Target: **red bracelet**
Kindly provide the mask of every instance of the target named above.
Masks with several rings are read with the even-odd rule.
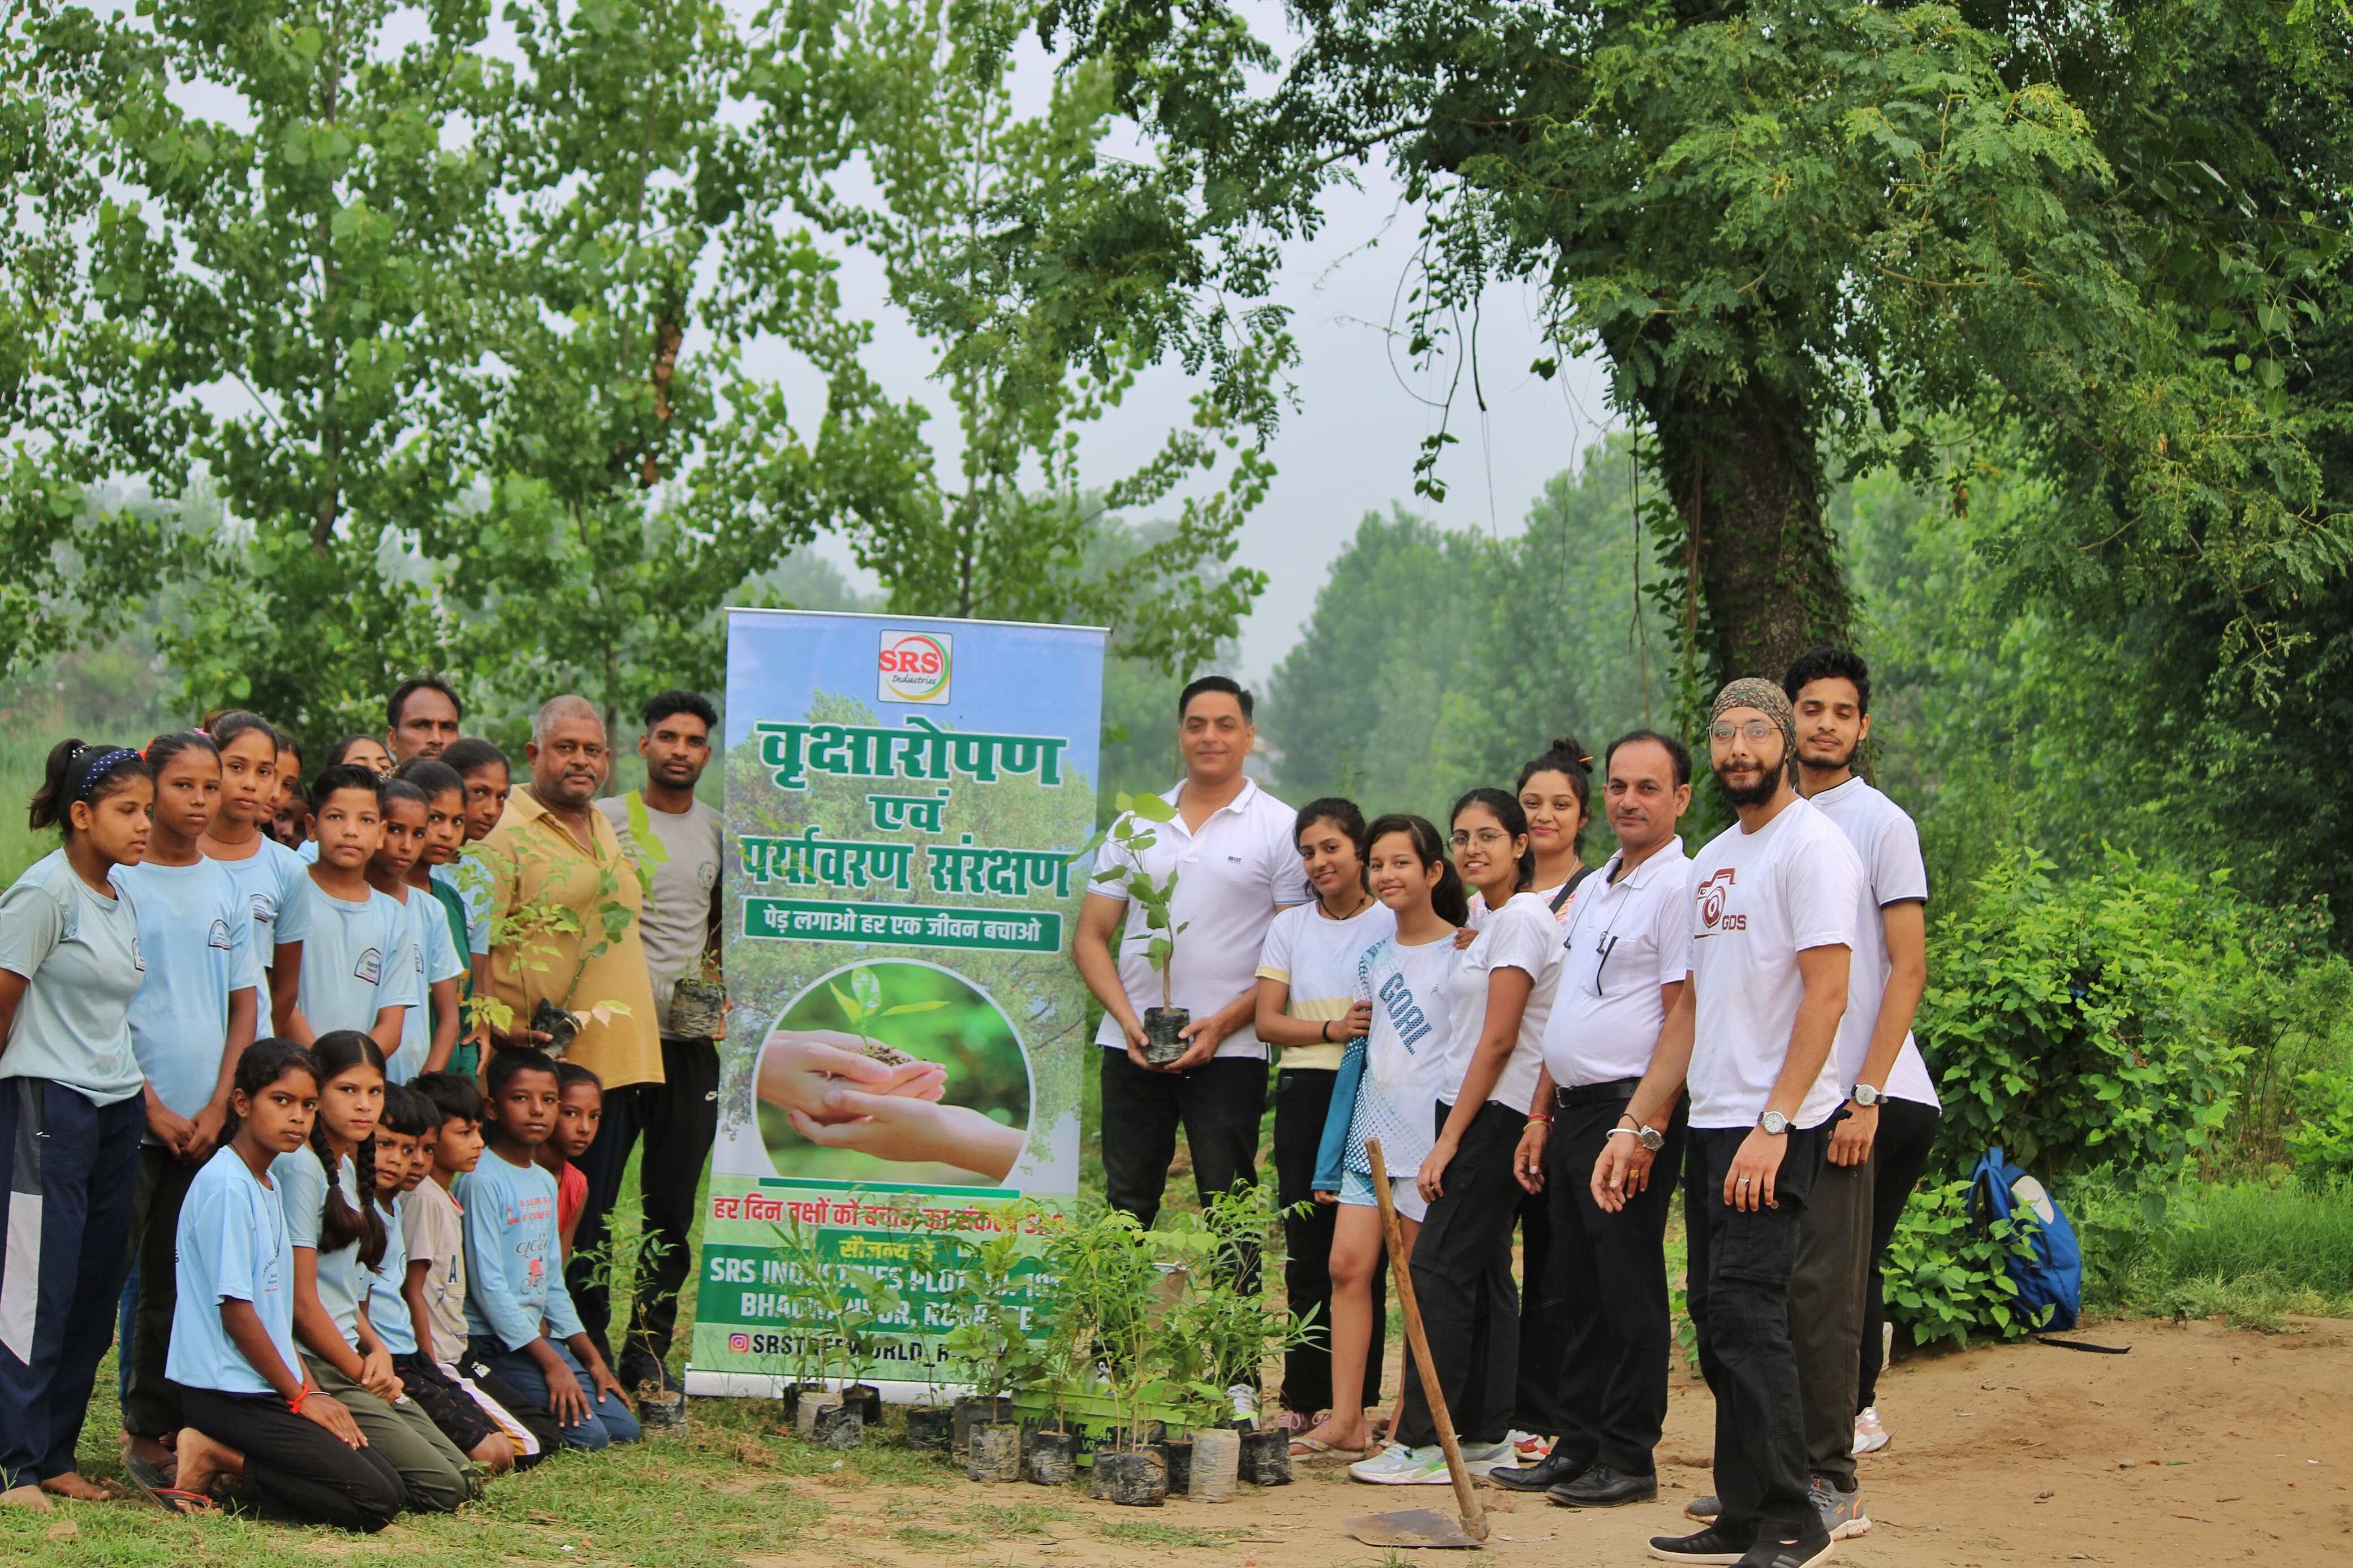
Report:
[[[1526,1117],[1530,1122],[1540,1122],[1549,1125],[1554,1120],[1553,1115],[1531,1110]]]
[[[313,1390],[306,1382],[287,1403],[290,1413],[299,1415],[308,1396]]]

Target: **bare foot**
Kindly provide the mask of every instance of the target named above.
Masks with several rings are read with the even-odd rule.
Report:
[[[242,1475],[243,1455],[212,1439],[190,1426],[184,1426],[177,1436],[177,1489],[209,1498],[219,1481]]]
[[[35,1511],[50,1511],[54,1508],[48,1497],[37,1484],[26,1484],[0,1491],[0,1506],[15,1507]]]
[[[118,1495],[113,1489],[90,1480],[76,1472],[69,1471],[48,1479],[40,1483],[40,1489],[50,1496],[77,1501],[90,1502],[114,1500]]]

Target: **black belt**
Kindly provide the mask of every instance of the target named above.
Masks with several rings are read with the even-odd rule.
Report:
[[[1556,1088],[1556,1109],[1564,1110],[1613,1102],[1622,1103],[1630,1100],[1641,1082],[1640,1078],[1630,1078],[1572,1088]]]

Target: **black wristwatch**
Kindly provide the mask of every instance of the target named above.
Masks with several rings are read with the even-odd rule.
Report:
[[[1760,1117],[1758,1127],[1769,1136],[1779,1136],[1787,1133],[1791,1129],[1789,1119],[1778,1112],[1767,1110]]]
[[[1858,1082],[1854,1087],[1850,1098],[1857,1107],[1868,1109],[1879,1105],[1885,1097],[1884,1091],[1870,1084]]]

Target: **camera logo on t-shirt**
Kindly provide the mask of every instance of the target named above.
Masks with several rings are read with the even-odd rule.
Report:
[[[380,978],[382,959],[380,950],[376,948],[369,948],[360,954],[354,969],[354,976],[364,983],[372,985],[377,984]]]
[[[207,939],[207,945],[212,948],[227,951],[232,947],[232,934],[230,926],[225,919],[216,919],[211,923]]]
[[[1735,868],[1725,867],[1713,873],[1698,886],[1697,894],[1702,922],[1711,933],[1721,931],[1746,930],[1746,921],[1744,914],[1726,914],[1725,908],[1728,894],[1736,880]]]

